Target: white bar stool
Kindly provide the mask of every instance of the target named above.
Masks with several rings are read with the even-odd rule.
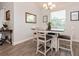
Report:
[[[36,55],[38,52],[46,56],[47,52],[52,48],[51,44],[52,36],[46,34],[48,33],[44,32],[39,32],[41,31],[37,32],[37,48]]]

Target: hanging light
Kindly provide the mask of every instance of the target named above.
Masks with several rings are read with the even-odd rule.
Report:
[[[50,2],[49,1],[48,6],[51,6],[52,4],[52,2]]]
[[[47,4],[43,4],[43,8],[46,9],[48,9]]]
[[[55,8],[57,6],[54,4],[52,4],[52,7]]]
[[[44,3],[43,5],[43,8],[46,9],[53,10],[54,7],[55,9],[56,5],[51,2],[47,3],[48,4]]]

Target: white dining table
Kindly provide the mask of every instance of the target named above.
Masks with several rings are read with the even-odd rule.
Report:
[[[49,33],[54,33],[56,34],[52,36],[54,36],[52,40],[52,47],[55,48],[56,53],[59,49],[58,48],[58,35],[63,33],[63,31],[57,30],[38,30],[38,32]]]
[[[57,51],[59,50],[58,47],[58,35],[63,33],[65,31],[57,30],[42,30],[44,29],[37,30],[33,28],[31,29],[38,32],[49,33],[53,33],[57,34],[53,37],[52,42],[53,49],[54,47],[56,52]]]

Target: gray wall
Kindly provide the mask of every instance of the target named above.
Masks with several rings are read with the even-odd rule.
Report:
[[[64,3],[60,2],[62,3],[56,3],[56,8],[52,10],[54,11],[61,10],[66,10],[66,19],[65,30],[63,34],[70,35],[72,36],[72,40],[75,41],[79,42],[79,35],[78,37],[79,33],[79,28],[78,24],[79,26],[79,21],[70,21],[70,12],[75,11],[79,11],[79,2],[67,2],[69,3],[65,2]]]
[[[15,3],[10,2],[6,2],[4,3],[3,1],[2,6],[5,10],[5,11],[9,9],[11,10],[11,15],[10,28],[13,28],[14,32],[13,33],[13,41],[15,45],[17,42],[22,42],[24,40],[28,40],[28,38],[32,37],[32,32],[31,28],[34,26],[38,25],[41,26],[41,25],[44,26],[43,21],[43,17],[44,15],[48,15],[49,17],[49,12],[43,9],[38,7],[35,3],[33,3],[27,2],[29,3],[21,2],[13,2]],[[72,33],[73,41],[79,41],[79,36],[78,38],[79,32],[79,28],[78,24],[79,26],[79,21],[71,22],[70,19],[70,12],[73,11],[77,11],[78,10],[79,12],[79,6],[78,8],[79,3],[74,3],[70,2],[72,3],[56,3],[56,8],[52,10],[54,11],[61,10],[65,9],[67,13],[66,12],[67,17],[66,15],[67,18],[66,19],[65,32],[63,34],[71,35]],[[27,12],[32,13],[37,15],[37,22],[38,23],[34,24],[25,23],[25,12]]]

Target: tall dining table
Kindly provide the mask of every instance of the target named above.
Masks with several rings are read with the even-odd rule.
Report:
[[[58,35],[63,33],[63,31],[59,30],[37,30],[33,28],[32,31],[33,29],[35,33],[36,30],[38,32],[42,32],[48,34],[49,32],[49,35],[53,35],[50,33],[54,33],[56,34],[52,36],[54,36],[52,40],[52,47],[55,48],[56,53],[59,49],[58,48]]]

